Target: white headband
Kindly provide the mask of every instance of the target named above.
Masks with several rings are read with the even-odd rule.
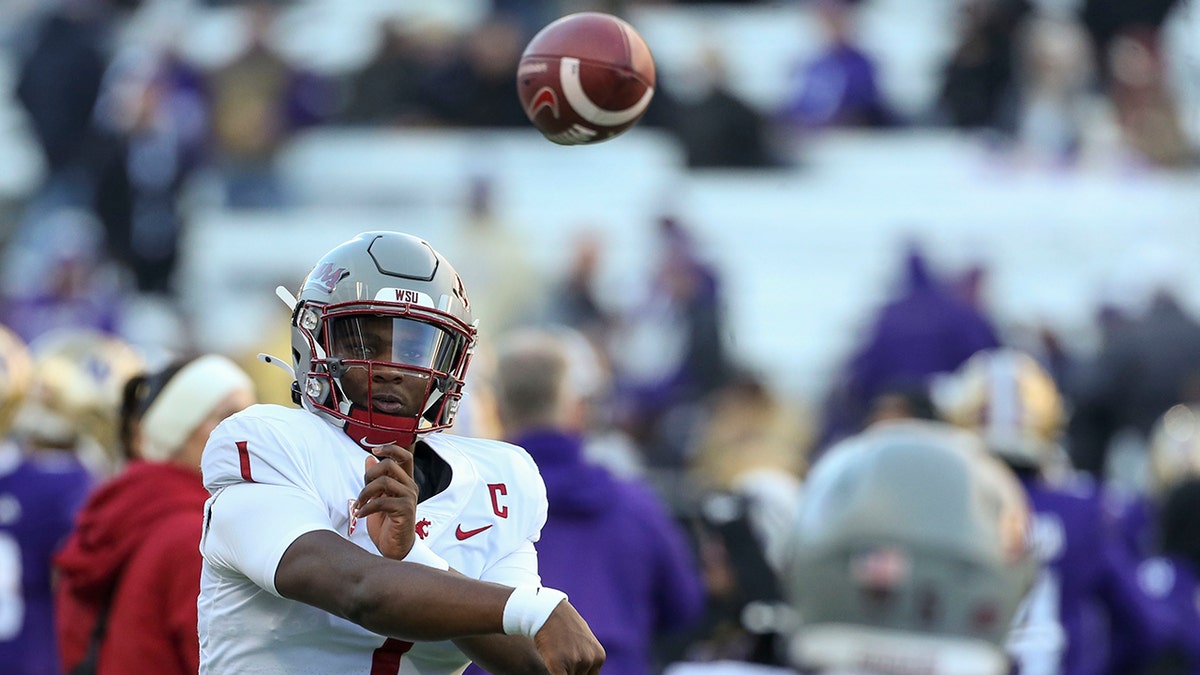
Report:
[[[230,359],[219,355],[207,355],[198,358],[184,366],[169,380],[142,418],[141,426],[143,434],[142,457],[148,461],[165,462],[177,453],[189,435],[212,413],[214,408],[231,393],[239,389],[253,390],[253,383],[247,374]]]

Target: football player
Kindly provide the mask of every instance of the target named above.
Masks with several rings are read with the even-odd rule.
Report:
[[[34,379],[34,362],[25,345],[14,332],[0,325],[0,665],[0,671],[21,673],[56,673],[60,671],[54,639],[53,606],[50,572],[52,555],[70,531],[75,514],[91,486],[91,477],[69,452],[48,450],[41,451],[19,443],[10,434],[15,414],[26,397]]]
[[[813,465],[791,537],[784,577],[786,589],[801,620],[790,649],[792,660],[805,673],[1005,675],[1011,670],[1004,646],[1011,620],[1032,583],[1036,567],[1028,540],[1029,505],[1011,472],[987,454],[974,436],[937,421],[902,420],[881,422],[833,446]]]
[[[303,281],[298,298],[279,292],[292,307],[294,398],[300,409],[260,404],[227,419],[210,435],[201,466],[210,493],[201,545],[204,560],[199,605],[201,672],[450,674],[461,672],[470,659],[496,673],[597,673],[604,651],[562,592],[540,586],[534,545],[547,514],[546,491],[536,466],[524,450],[509,444],[438,433],[453,424],[476,334],[465,289],[451,264],[421,239],[397,232],[367,232],[327,252]]]
[[[1033,534],[1035,552],[1042,565],[1035,585],[1023,607],[1009,645],[1024,675],[1048,674],[1087,675],[1109,672],[1132,672],[1137,662],[1150,657],[1161,644],[1164,618],[1136,581],[1137,561],[1121,542],[1109,518],[1102,492],[1089,480],[1062,467],[1064,453],[1058,443],[1065,417],[1062,399],[1055,382],[1033,357],[1015,349],[979,351],[952,375],[935,384],[933,398],[942,416],[980,434],[989,450],[1015,471],[1034,509]],[[1097,619],[1096,607],[1104,613]]]

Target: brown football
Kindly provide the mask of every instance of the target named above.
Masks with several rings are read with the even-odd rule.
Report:
[[[523,53],[517,72],[517,88],[521,104],[531,122],[551,141],[564,145],[592,144],[613,138],[633,126],[643,115],[652,99],[656,82],[653,58],[644,40],[629,23],[613,15],[595,12],[583,12],[565,16],[547,25],[534,36]]]

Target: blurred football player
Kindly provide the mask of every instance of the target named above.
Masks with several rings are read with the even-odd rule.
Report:
[[[91,486],[91,476],[69,451],[38,448],[19,444],[10,434],[15,415],[33,383],[34,367],[29,351],[14,332],[0,325],[0,671],[25,675],[52,675],[60,672],[54,641],[54,625],[51,583],[51,558],[71,529],[75,514]]]
[[[144,369],[144,360],[134,348],[119,338],[89,329],[65,329],[42,335],[30,345],[35,367],[31,389],[15,420],[15,432],[26,446],[72,451],[97,478],[107,478],[118,472],[126,458],[119,447],[118,414],[124,383]]]
[[[1027,537],[1030,517],[1027,501],[1013,475],[982,448],[976,437],[937,421],[884,421],[835,445],[813,465],[792,534],[784,580],[801,621],[788,653],[803,672],[897,675],[913,673],[969,675],[1006,675],[1011,669],[1004,647],[1010,624],[1033,580],[1036,567]]]
[[[1200,565],[1200,478],[1193,475],[1179,480],[1163,495],[1157,522],[1159,554],[1143,561],[1139,569],[1139,582],[1150,595],[1164,604],[1170,612],[1172,629],[1165,648],[1152,665],[1145,672],[1157,675],[1193,675],[1200,672]]]
[[[54,562],[58,580],[55,596],[58,641],[64,666],[73,673],[85,663],[86,672],[115,675],[141,671],[150,663],[159,675],[195,673],[198,669],[197,608],[201,560],[197,550],[207,492],[200,477],[200,457],[210,432],[220,420],[254,403],[254,386],[247,374],[230,359],[213,354],[173,364],[162,371],[134,377],[124,389],[122,426],[134,458],[120,474],[98,488],[80,512],[75,529]]]
[[[396,232],[367,232],[334,248],[319,260],[302,284],[298,299],[278,291],[292,307],[294,396],[301,409],[259,404],[227,419],[212,433],[203,456],[203,476],[211,493],[200,547],[204,558],[199,604],[200,672],[383,672],[421,675],[459,673],[471,659],[493,672],[597,673],[604,651],[562,592],[540,586],[534,545],[547,515],[546,489],[530,456],[515,445],[439,433],[453,424],[476,336],[468,299],[455,268],[423,240]]]
[[[1116,514],[1124,540],[1137,557],[1144,557],[1158,554],[1158,534],[1159,510],[1166,495],[1175,485],[1189,478],[1200,476],[1200,406],[1179,404],[1167,410],[1153,426],[1148,445],[1148,479],[1144,492],[1114,493],[1110,503]]]
[[[1015,471],[1032,504],[1034,550],[1042,565],[1034,588],[1023,607],[1009,646],[1024,675],[1050,674],[1081,675],[1109,672],[1131,672],[1137,661],[1148,658],[1161,642],[1160,615],[1136,583],[1136,559],[1126,551],[1110,522],[1101,491],[1082,475],[1061,470],[1063,453],[1058,441],[1065,419],[1062,399],[1054,381],[1033,357],[1016,349],[982,350],[934,387],[934,401],[945,418],[981,435],[987,448]],[[1103,627],[1105,620],[1111,627],[1109,636]],[[1109,651],[1098,645],[1113,645]]]

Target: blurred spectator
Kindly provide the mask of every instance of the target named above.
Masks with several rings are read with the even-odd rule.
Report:
[[[773,155],[769,119],[760,111],[742,99],[730,89],[724,57],[715,45],[703,48],[697,62],[688,67],[681,75],[663,83],[642,124],[664,128],[678,139],[684,149],[688,168],[761,168],[782,165],[782,159]]]
[[[730,364],[725,345],[724,309],[716,270],[701,258],[691,233],[675,217],[665,216],[656,221],[660,253],[645,300],[621,320],[608,351],[613,355],[618,393],[625,409],[621,413],[630,435],[646,450],[650,465],[682,469],[685,462],[684,453],[704,399],[727,380]]]
[[[1018,135],[1024,152],[1038,165],[1063,166],[1072,164],[1082,152],[1087,133],[1088,115],[1095,83],[1090,39],[1083,27],[1074,18],[1049,15],[1037,12],[1028,16],[1020,30],[1019,70],[1018,79],[1020,110],[1018,116]]]
[[[55,646],[51,572],[51,558],[70,531],[75,515],[92,485],[92,477],[69,449],[46,448],[18,440],[10,434],[16,413],[32,384],[34,369],[30,354],[17,335],[0,325],[0,591],[4,608],[0,628],[0,669],[14,675],[58,675],[61,671]]]
[[[457,124],[470,127],[527,127],[529,122],[515,92],[515,75],[519,60],[525,46],[525,36],[520,25],[514,19],[498,14],[494,14],[464,38],[465,79],[461,84],[467,96],[450,120]]]
[[[205,86],[209,93],[214,137],[214,162],[224,181],[226,206],[233,208],[276,207],[287,202],[287,197],[275,171],[274,160],[279,149],[298,130],[333,117],[339,102],[332,82],[294,67],[271,47],[267,38],[281,6],[269,0],[254,0],[245,6],[250,35],[249,42],[235,59],[208,74]]]
[[[0,314],[6,323],[28,343],[43,335],[60,330],[89,328],[104,333],[116,333],[123,314],[130,284],[122,270],[105,256],[106,238],[101,224],[92,212],[77,208],[59,207],[52,210],[41,210],[34,219],[28,220],[0,254],[4,270],[0,277]]]
[[[849,127],[884,127],[898,123],[895,114],[878,85],[878,68],[872,57],[860,46],[855,33],[859,1],[855,0],[813,0],[814,11],[827,37],[827,44],[817,57],[797,69],[790,85],[791,95],[778,113],[781,122],[803,128]]]
[[[952,371],[978,350],[999,346],[999,340],[990,318],[977,307],[963,300],[953,288],[935,277],[920,245],[911,242],[906,249],[904,275],[894,297],[881,307],[866,329],[864,342],[855,349],[843,372],[837,379],[826,403],[817,449],[821,449],[842,436],[854,433],[862,428],[872,405],[886,392],[925,388],[933,375]]]
[[[546,301],[544,287],[530,258],[528,239],[520,235],[505,221],[496,201],[495,181],[490,175],[472,175],[468,180],[464,214],[459,229],[454,254],[463,282],[473,301],[471,309],[479,324],[479,334],[486,341],[517,325],[528,323],[541,315]]]
[[[613,317],[608,309],[601,301],[597,291],[598,275],[604,250],[604,243],[599,233],[591,231],[584,231],[576,234],[572,242],[572,251],[565,278],[560,281],[550,300],[549,311],[551,321],[563,324],[580,331],[598,344],[606,344],[613,327]]]
[[[691,461],[690,472],[697,487],[704,492],[714,491],[743,495],[750,501],[752,523],[769,560],[776,567],[783,561],[782,543],[778,538],[791,516],[807,464],[807,454],[813,433],[801,409],[787,405],[761,376],[747,372],[734,374],[727,383],[715,392],[707,416],[698,433],[699,442]]]
[[[108,60],[112,10],[106,0],[67,0],[45,14],[31,30],[35,33],[30,49],[20,63],[15,96],[27,113],[31,129],[47,163],[47,173],[34,207],[86,206],[93,188],[89,182],[91,166],[92,115]]]
[[[652,645],[657,635],[689,626],[702,610],[703,590],[697,567],[682,533],[649,485],[633,480],[618,479],[605,469],[587,462],[582,453],[588,403],[576,388],[575,365],[562,338],[551,332],[539,331],[509,335],[497,356],[496,391],[506,438],[530,452],[545,481],[550,510],[538,544],[539,572],[545,584],[565,590],[607,652],[606,668],[624,675],[656,673],[652,660]]]
[[[1009,648],[1022,673],[1061,673],[1065,675],[1095,675],[1133,672],[1156,654],[1168,629],[1164,617],[1137,585],[1137,559],[1124,547],[1118,533],[1110,528],[1101,491],[1088,479],[1054,476],[1066,414],[1061,394],[1047,372],[1028,354],[1010,349],[981,351],[966,362],[956,373],[939,381],[937,401],[944,418],[981,435],[988,450],[1010,467],[1018,477],[1034,510],[1032,543],[1041,568],[1009,639]],[[1102,609],[1109,635],[1088,618],[1097,608]]]
[[[200,165],[208,137],[208,119],[201,75],[172,54],[130,49],[117,55],[107,70],[96,110],[96,209],[107,230],[110,255],[132,271],[139,292],[173,295],[172,283],[185,223],[178,201],[189,175]]]
[[[1085,0],[1080,14],[1092,37],[1102,82],[1113,103],[1125,145],[1147,162],[1165,166],[1181,166],[1195,161],[1195,151],[1184,134],[1167,76],[1161,28],[1175,8],[1186,4],[1178,0],[1143,0],[1139,2],[1125,2],[1121,0]]]
[[[1029,0],[965,0],[960,7],[959,33],[949,60],[944,64],[937,106],[938,113],[951,126],[968,129],[988,129],[1009,135],[1016,131],[1018,105],[1014,67],[1017,51],[1017,32],[1023,18],[1031,8]]]
[[[197,546],[202,530],[203,506],[209,495],[200,478],[200,456],[210,432],[222,419],[254,403],[252,383],[241,369],[224,357],[209,355],[134,380],[124,391],[135,400],[122,405],[135,459],[122,473],[97,489],[82,510],[74,531],[54,563],[60,582],[56,592],[58,646],[64,666],[70,670],[88,663],[98,674],[139,672],[152,663],[156,673],[195,673],[199,668],[199,645],[196,631],[201,559]]]
[[[1082,364],[1068,380],[1066,392],[1075,405],[1069,428],[1069,448],[1075,467],[1103,478],[1109,468],[1110,448],[1120,432],[1128,429],[1143,445],[1159,417],[1177,402],[1200,401],[1200,323],[1184,309],[1174,292],[1164,285],[1155,289],[1149,308],[1140,316],[1130,316],[1119,322],[1110,322],[1110,331],[1098,354],[1090,362]]]

